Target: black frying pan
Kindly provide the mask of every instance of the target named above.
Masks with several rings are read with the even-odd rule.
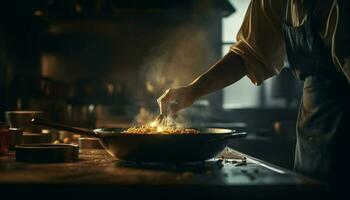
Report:
[[[127,161],[146,162],[180,163],[204,161],[212,158],[219,154],[226,146],[229,139],[246,136],[246,133],[237,133],[229,129],[212,128],[198,129],[199,133],[193,134],[125,134],[120,132],[124,129],[118,128],[112,128],[88,130],[79,128],[74,128],[37,118],[32,118],[32,124],[50,127],[86,136],[99,138],[105,150],[110,154],[118,159]]]

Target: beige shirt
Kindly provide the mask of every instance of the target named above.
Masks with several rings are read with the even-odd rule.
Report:
[[[248,76],[255,84],[259,85],[266,79],[279,73],[284,64],[286,53],[282,25],[285,19],[283,0],[251,0],[250,4],[239,32],[237,35],[237,43],[230,48],[230,50],[241,56],[245,63],[245,65],[248,70]],[[337,1],[333,0],[322,0],[323,5],[316,5],[315,10],[320,18],[321,26],[320,35],[326,47],[330,50],[335,67],[350,81],[350,47],[346,46],[350,44],[350,27],[345,25],[350,21],[347,9],[341,7]],[[296,26],[302,25],[307,17],[303,4],[303,0],[289,0],[287,7],[287,22],[289,25]]]

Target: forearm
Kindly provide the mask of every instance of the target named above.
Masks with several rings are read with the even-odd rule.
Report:
[[[233,52],[230,52],[227,54],[215,64],[207,71],[201,75],[196,79],[188,86],[192,88],[195,99],[215,91],[223,88],[239,80],[245,76],[248,72],[244,65],[244,62],[241,57]]]

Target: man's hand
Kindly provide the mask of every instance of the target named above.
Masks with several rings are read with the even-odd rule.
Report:
[[[207,71],[198,77],[189,85],[184,87],[168,89],[162,96],[157,99],[160,108],[160,112],[162,115],[175,114],[177,111],[192,105],[194,101],[202,96],[223,88],[239,80],[245,76],[248,72],[241,57],[235,53],[230,51]]]
[[[196,99],[191,85],[188,86],[176,88],[171,88],[165,91],[162,96],[159,97],[157,101],[159,105],[161,115],[162,114],[173,114],[180,110],[185,108],[191,106],[195,100]]]

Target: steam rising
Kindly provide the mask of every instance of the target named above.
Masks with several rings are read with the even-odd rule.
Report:
[[[154,101],[168,88],[183,86],[188,84],[200,74],[205,71],[210,64],[208,61],[214,60],[214,56],[211,57],[212,53],[212,49],[208,43],[208,33],[204,31],[201,27],[193,25],[183,25],[176,30],[168,34],[164,42],[160,45],[151,50],[149,55],[144,61],[140,71],[140,78],[144,80],[146,91],[154,96]],[[140,124],[151,123],[159,113],[153,111],[147,107],[141,109],[136,121]],[[171,124],[178,126],[189,126],[189,120],[186,120],[184,115],[180,113],[177,118],[168,118],[167,121]]]
[[[158,92],[158,96],[166,89],[172,87],[176,87],[184,85],[190,82],[208,67],[208,59],[207,55],[211,55],[211,49],[208,44],[208,34],[198,26],[190,25],[185,25],[180,27],[175,31],[168,34],[164,42],[160,45],[151,50],[149,56],[144,61],[140,71],[140,77],[145,80],[146,85],[152,86],[146,88],[154,91],[148,91],[150,92]]]

